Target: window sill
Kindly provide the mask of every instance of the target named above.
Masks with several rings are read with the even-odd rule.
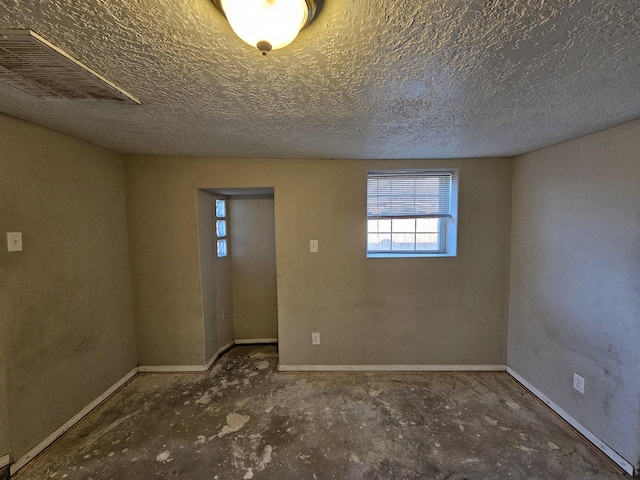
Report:
[[[456,254],[440,253],[414,253],[416,254],[408,253],[367,253],[366,257],[369,258],[429,258],[456,257]]]

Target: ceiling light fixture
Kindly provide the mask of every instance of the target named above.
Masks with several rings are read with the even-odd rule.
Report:
[[[265,55],[270,51],[287,46],[294,40],[300,31],[313,20],[322,2],[314,0],[213,0],[214,5],[225,15],[230,25],[239,38],[248,44],[257,48]]]

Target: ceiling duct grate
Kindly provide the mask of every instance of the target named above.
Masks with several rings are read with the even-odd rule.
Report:
[[[108,101],[133,104],[141,104],[138,100],[127,93],[60,49],[30,30],[0,30],[0,81],[31,95],[41,98],[67,100]]]

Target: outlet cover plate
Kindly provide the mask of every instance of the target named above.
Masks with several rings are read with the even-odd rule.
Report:
[[[22,232],[7,232],[7,244],[9,252],[21,251],[23,250],[22,243]]]
[[[573,383],[573,388],[577,391],[582,394],[584,394],[585,378],[580,375],[574,372]]]
[[[312,335],[312,345],[319,345],[320,343],[320,333],[318,332],[313,332]]]

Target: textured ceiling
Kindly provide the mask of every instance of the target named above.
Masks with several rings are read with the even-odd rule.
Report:
[[[36,99],[0,83],[0,111],[121,152],[215,156],[298,158],[412,158],[510,156],[533,150],[640,117],[640,0],[326,0],[318,18],[288,47],[264,56],[235,37],[222,15],[206,0],[1,0],[0,29],[28,27],[142,101],[142,106]]]

